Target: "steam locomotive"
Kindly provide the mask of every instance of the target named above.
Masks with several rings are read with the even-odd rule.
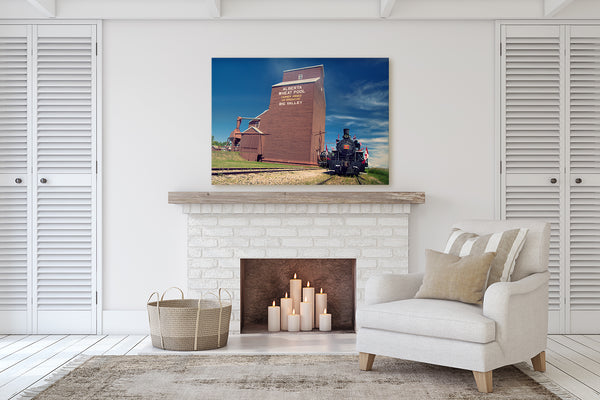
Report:
[[[365,158],[365,150],[361,149],[361,144],[354,138],[350,138],[349,129],[345,127],[343,135],[341,140],[336,140],[336,147],[330,151],[323,151],[320,156],[319,165],[330,170],[339,175],[357,175],[361,172],[364,172],[366,167],[368,167],[368,152]]]

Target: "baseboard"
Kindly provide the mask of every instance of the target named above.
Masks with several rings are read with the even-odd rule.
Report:
[[[148,315],[146,310],[105,310],[103,313],[103,324],[102,334],[149,334],[149,328]]]

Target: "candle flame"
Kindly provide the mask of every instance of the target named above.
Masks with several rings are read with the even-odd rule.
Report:
[[[323,289],[321,287],[320,291],[321,295],[323,293]]]
[[[327,314],[327,310],[325,307],[323,314]]]
[[[273,301],[272,305],[274,308],[275,304],[275,301]]]
[[[304,300],[304,302],[308,302],[307,297],[305,297]]]
[[[293,308],[292,314],[296,315],[295,314],[295,308]]]
[[[307,287],[310,287],[310,281],[307,282]]]
[[[285,298],[288,298],[288,292],[285,292]]]
[[[297,277],[297,275],[295,272],[294,274],[294,279],[298,278]]]

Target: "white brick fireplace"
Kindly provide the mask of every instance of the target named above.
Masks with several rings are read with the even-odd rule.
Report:
[[[183,204],[183,210],[188,216],[188,289],[190,297],[197,297],[202,293],[220,288],[228,289],[233,295],[233,314],[230,328],[232,332],[240,332],[240,258],[356,258],[356,295],[357,305],[361,304],[364,298],[365,283],[371,275],[386,273],[406,273],[408,269],[408,220],[411,204],[274,204],[272,199],[262,204],[254,202],[244,204],[244,196],[240,195],[238,199],[241,204]]]

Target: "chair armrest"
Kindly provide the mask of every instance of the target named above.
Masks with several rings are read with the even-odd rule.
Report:
[[[509,352],[513,349],[533,348],[543,350],[545,346],[548,327],[548,284],[550,275],[548,271],[541,273],[535,273],[515,282],[500,282],[492,284],[485,292],[483,304],[483,315],[496,321],[496,339],[505,352]]]
[[[549,280],[549,272],[541,272],[532,274],[518,281],[512,282],[498,282],[493,284],[486,290],[484,298],[484,310],[485,308],[486,299],[491,304],[496,303],[502,299],[506,299],[513,295],[530,293],[543,285],[547,284]]]
[[[413,298],[421,286],[423,278],[423,273],[401,274],[403,275],[391,274],[385,274],[372,277],[367,281],[365,289],[365,305],[377,304],[382,303],[400,300]]]

